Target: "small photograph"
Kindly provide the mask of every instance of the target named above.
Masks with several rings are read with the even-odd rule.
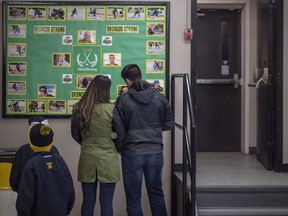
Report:
[[[87,43],[92,44],[96,44],[96,31],[94,30],[81,30],[79,31],[78,32],[78,43],[83,44]]]
[[[46,101],[44,100],[28,100],[28,105],[29,109],[28,112],[31,113],[45,113],[46,111]]]
[[[44,84],[39,84],[38,87],[38,97],[56,97],[56,85]]]
[[[152,59],[148,59],[147,61],[146,59],[146,73],[151,73],[155,74],[160,73],[164,73],[165,69],[165,61],[163,60]]]
[[[27,10],[27,8],[25,7],[20,7],[22,6],[16,7],[12,6],[14,7],[8,7],[9,14],[8,19],[11,20],[26,20]]]
[[[80,100],[68,100],[68,111],[67,109],[68,114],[72,114],[73,110],[73,108],[74,104],[78,102]]]
[[[52,54],[52,58],[53,66],[56,67],[69,67],[71,66],[70,61],[71,63],[71,57],[70,53],[54,53]]]
[[[151,88],[154,90],[161,92],[159,93],[164,93],[164,80],[155,80],[147,79],[146,81],[151,84]]]
[[[145,53],[150,54],[164,54],[164,41],[148,41],[146,42],[147,44],[147,50],[146,50],[147,52]]]
[[[81,75],[77,76],[77,88],[80,89],[86,89],[89,85],[95,76],[96,75]]]
[[[26,24],[9,24],[8,27],[9,31],[8,32],[8,37],[11,38],[26,38],[26,28],[27,30]]]
[[[8,94],[11,95],[25,95],[26,93],[26,82],[24,81],[8,81]]]
[[[72,75],[73,74],[62,74],[62,83],[64,84],[68,84],[72,83],[73,80]]]
[[[102,36],[102,46],[112,46],[112,36]]]
[[[14,76],[12,75],[18,76],[16,75],[21,76],[25,76],[26,74],[26,62],[8,62],[8,75],[11,76],[9,75]]]
[[[165,18],[165,7],[151,6],[150,6],[146,8],[146,19],[149,20],[164,20]]]
[[[119,20],[124,20],[125,18],[125,7],[113,6],[108,6],[107,9],[107,20],[112,20],[110,19]]]
[[[71,35],[63,35],[62,38],[62,44],[65,45],[72,45],[73,43],[73,36]]]
[[[124,85],[117,85],[117,95],[119,96],[127,92],[128,92],[128,86],[123,84]]]
[[[143,6],[131,6],[127,7],[127,19],[140,20],[144,20],[145,18],[145,7]]]
[[[28,15],[28,20],[46,20],[46,7],[29,7],[28,10],[29,14]]]
[[[14,100],[10,100],[10,98],[7,102],[8,107],[7,108],[7,112],[10,113],[25,113],[26,111],[26,101],[22,99],[18,100],[12,99]]]
[[[8,43],[8,56],[11,57],[26,57],[26,44],[24,43]]]
[[[164,23],[158,23],[152,22],[154,23],[149,22],[151,23],[147,23],[147,36],[164,36]]]
[[[48,100],[48,113],[57,113],[62,114],[66,113],[66,101],[64,100]]]
[[[48,8],[48,20],[52,20],[63,21],[67,19],[65,19],[66,15],[66,8],[64,7],[52,7]]]
[[[103,56],[103,61],[104,59],[103,66],[108,67],[119,67],[121,66],[122,58],[121,53],[104,53]]]
[[[67,20],[71,20],[80,21],[85,20],[85,7],[67,7]]]
[[[105,7],[101,6],[95,6],[91,7],[87,7],[87,20],[105,20]]]

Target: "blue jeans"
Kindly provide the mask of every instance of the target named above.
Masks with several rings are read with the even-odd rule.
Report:
[[[143,214],[141,205],[141,201],[142,179],[144,173],[144,177],[149,199],[151,211],[153,216],[165,216],[167,215],[165,203],[164,196],[162,189],[162,180],[163,158],[163,153],[158,154],[142,155],[136,155],[134,156],[122,154],[122,167],[124,186],[126,197],[127,208],[127,212],[128,216],[142,216]]]
[[[83,195],[83,200],[81,208],[81,216],[94,216],[94,210],[96,202],[97,182],[91,183],[89,183],[81,182],[82,189]],[[99,197],[101,209],[101,216],[113,216],[113,199],[116,183],[100,183],[100,193]]]

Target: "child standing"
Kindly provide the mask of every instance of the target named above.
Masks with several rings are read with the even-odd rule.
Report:
[[[31,148],[29,143],[22,145],[17,151],[13,160],[12,166],[10,174],[10,180],[9,178],[11,189],[12,187],[13,191],[18,192],[18,188],[20,183],[23,170],[26,164],[35,154],[34,150]],[[49,125],[48,120],[41,116],[37,115],[34,115],[29,118],[28,123],[31,128],[34,124],[42,123],[43,124]],[[51,153],[55,153],[59,154],[58,149],[53,145],[51,149]]]
[[[29,215],[32,216],[64,216],[69,215],[73,207],[75,200],[75,193],[72,178],[68,168],[62,157],[58,154],[52,154],[50,151],[54,141],[54,134],[52,129],[47,125],[40,123],[35,123],[30,129],[28,135],[30,147],[36,152],[36,155],[27,162],[23,171],[22,178],[18,190],[18,195],[16,203],[16,208],[19,216]]]

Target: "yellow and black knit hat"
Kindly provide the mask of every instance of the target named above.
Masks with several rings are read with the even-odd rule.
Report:
[[[54,140],[54,134],[52,129],[47,125],[40,123],[33,125],[30,129],[28,135],[30,146],[35,152],[49,152],[53,144]]]

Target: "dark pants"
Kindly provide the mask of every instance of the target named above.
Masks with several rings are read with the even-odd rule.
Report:
[[[139,216],[143,215],[141,204],[141,197],[142,183],[143,173],[145,180],[146,188],[148,193],[151,211],[153,216],[165,216],[167,215],[165,203],[164,196],[162,189],[162,180],[163,158],[163,153],[158,154],[144,155],[138,155],[134,156],[122,154],[122,167],[124,186],[125,191],[126,195],[127,211],[128,216]]]
[[[81,216],[94,216],[94,210],[96,202],[97,182],[93,183],[87,183],[81,182],[82,189],[83,195],[83,200],[81,210]],[[113,216],[113,199],[116,183],[100,183],[100,195],[99,197],[101,209],[101,216]]]

